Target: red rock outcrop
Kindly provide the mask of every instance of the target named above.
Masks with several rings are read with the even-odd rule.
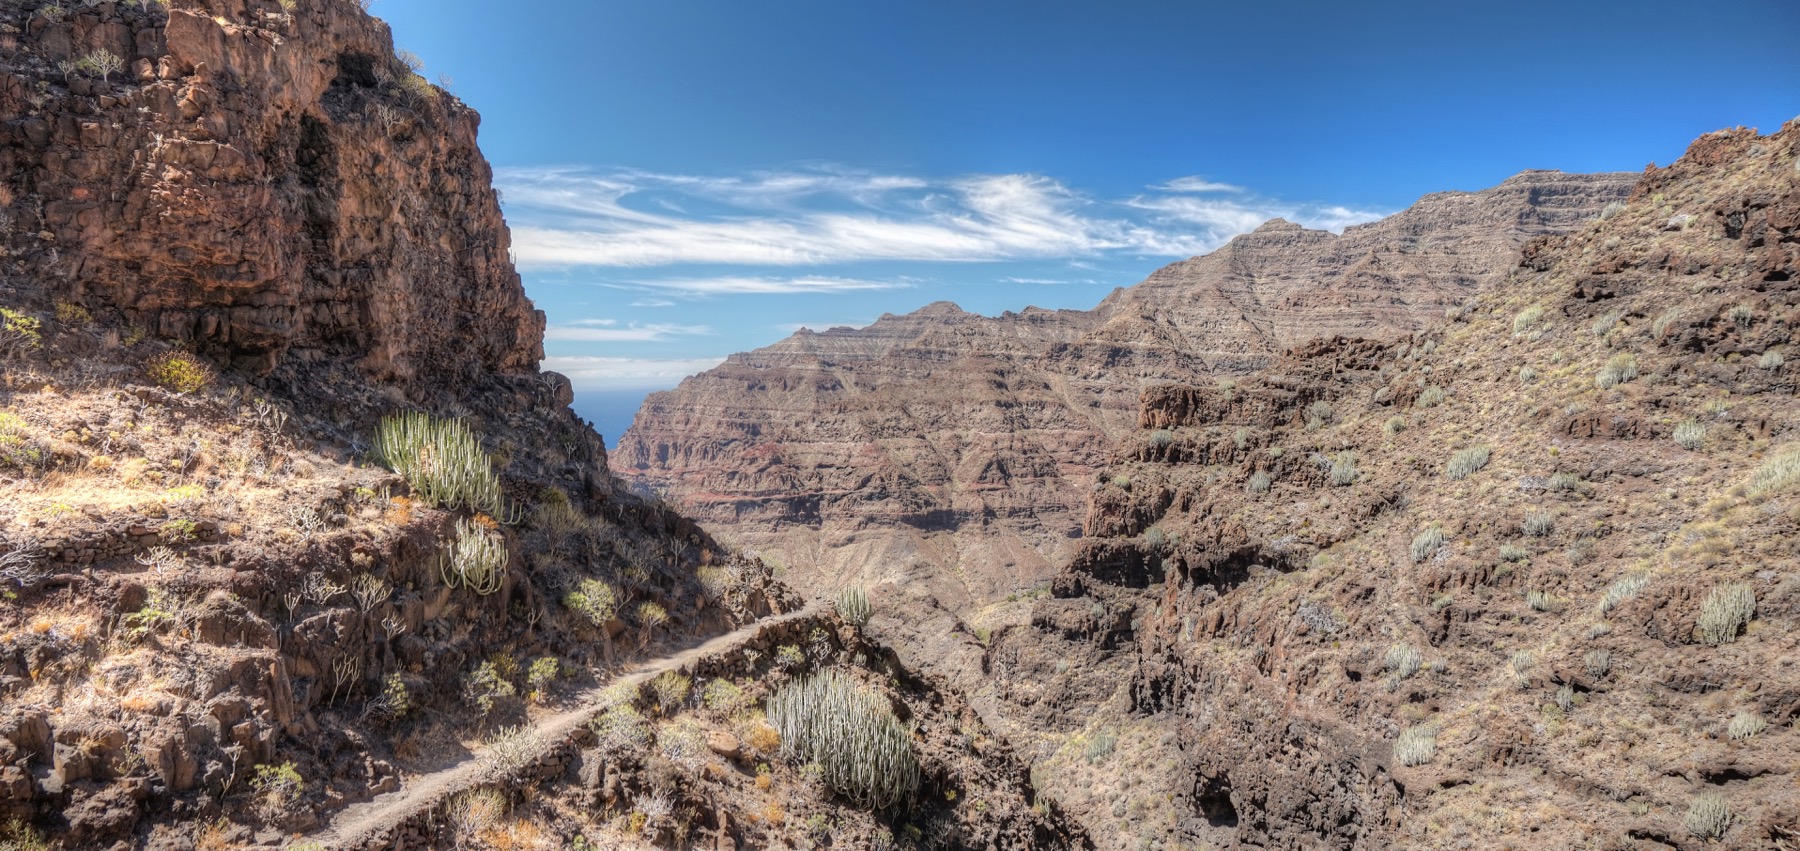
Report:
[[[478,116],[396,59],[388,28],[350,0],[299,3],[290,13],[277,4],[224,0],[177,0],[167,4],[9,4],[0,14],[0,202],[9,277],[62,282],[54,296],[101,314],[114,310],[129,324],[258,372],[324,355],[354,358],[371,377],[409,382],[421,375],[534,371],[541,356],[542,317],[527,300],[508,256],[508,237],[476,138]],[[120,67],[106,72],[74,64],[111,56]]]
[[[857,330],[804,331],[771,347],[744,354],[647,401],[611,459],[615,473],[670,500],[730,539],[777,556],[791,568],[790,581],[816,591],[848,584],[896,584],[959,612],[1044,581],[1073,553],[1087,491],[1115,439],[1136,427],[1140,389],[1157,383],[1239,375],[1261,367],[1287,347],[1334,333],[1386,338],[1409,333],[1506,273],[1527,239],[1574,228],[1626,194],[1633,177],[1530,171],[1485,191],[1434,193],[1400,214],[1335,235],[1276,220],[1208,255],[1165,267],[1137,286],[1115,291],[1092,311],[1026,310],[989,319],[940,303]]]

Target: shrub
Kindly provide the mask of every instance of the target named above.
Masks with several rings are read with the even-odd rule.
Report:
[[[1753,306],[1747,303],[1741,303],[1732,307],[1728,313],[1728,318],[1741,329],[1747,329],[1752,325],[1755,315]]]
[[[1652,323],[1652,333],[1654,337],[1659,338],[1663,337],[1669,329],[1682,320],[1683,314],[1681,308],[1671,308],[1658,316]]]
[[[583,579],[577,586],[576,590],[569,593],[564,597],[564,605],[585,617],[597,626],[603,626],[616,617],[619,604],[619,596],[615,586],[597,579]]]
[[[1502,560],[1508,562],[1520,562],[1529,558],[1529,551],[1524,548],[1511,544],[1503,544],[1499,550],[1499,555]]]
[[[1382,429],[1384,435],[1391,438],[1405,430],[1406,426],[1406,422],[1404,418],[1399,416],[1393,416],[1384,421]]]
[[[1735,741],[1744,741],[1754,737],[1764,731],[1767,725],[1761,714],[1756,712],[1743,711],[1736,714],[1730,721],[1727,728],[1728,737]]]
[[[1619,311],[1614,310],[1597,318],[1591,326],[1592,334],[1597,337],[1605,337],[1616,325],[1621,315]]]
[[[152,381],[165,388],[183,394],[196,392],[210,386],[216,378],[213,368],[189,353],[178,351],[169,351],[155,357],[146,365],[146,372]]]
[[[1479,445],[1456,451],[1447,464],[1446,473],[1451,480],[1460,480],[1485,467],[1490,460],[1491,448],[1485,445]]]
[[[1440,387],[1434,386],[1428,386],[1421,393],[1417,401],[1417,406],[1423,408],[1431,408],[1443,403],[1447,397],[1446,391]]]
[[[1333,406],[1328,401],[1320,400],[1312,403],[1306,408],[1306,430],[1310,432],[1319,430],[1331,421],[1334,414]]]
[[[1582,480],[1578,475],[1566,472],[1560,472],[1552,475],[1548,481],[1549,490],[1561,492],[1572,492],[1578,490]]]
[[[1421,651],[1414,646],[1406,643],[1399,643],[1391,646],[1386,655],[1385,660],[1385,667],[1402,680],[1408,678],[1414,674],[1421,668],[1423,659]]]
[[[562,668],[560,660],[555,657],[546,656],[535,659],[528,669],[526,682],[533,700],[542,703],[548,696],[549,687],[561,676]]]
[[[1520,688],[1528,688],[1530,681],[1530,672],[1535,664],[1535,656],[1530,650],[1518,650],[1513,653],[1508,661],[1516,684]]]
[[[885,696],[865,688],[846,675],[831,670],[788,684],[768,699],[767,715],[782,738],[782,752],[788,759],[821,765],[826,785],[860,805],[878,809],[890,809],[909,800],[920,783],[920,768],[912,749],[911,731],[895,716]]]
[[[304,791],[304,781],[292,761],[279,764],[257,765],[252,785],[255,790],[255,809],[258,815],[266,821],[276,821],[285,815],[291,806],[299,801]]]
[[[611,707],[594,719],[589,725],[603,750],[614,754],[640,750],[650,744],[651,736],[649,724],[638,710],[629,704],[620,704]]]
[[[1678,424],[1673,431],[1673,440],[1684,449],[1693,450],[1698,449],[1704,442],[1706,434],[1706,427],[1694,419],[1690,418]]]
[[[501,699],[516,696],[516,688],[493,659],[482,663],[464,677],[464,697],[477,711],[482,718],[487,717]]]
[[[457,520],[455,537],[440,559],[440,573],[446,585],[451,588],[464,587],[480,595],[487,595],[499,590],[505,578],[509,555],[504,537],[499,532],[467,518]]]
[[[1596,649],[1585,654],[1583,658],[1584,668],[1591,677],[1597,680],[1606,676],[1612,668],[1612,655],[1609,651],[1602,649]]]
[[[18,357],[28,350],[40,348],[42,344],[41,321],[24,313],[7,308],[0,307],[0,354],[9,357]]]
[[[75,327],[84,327],[92,322],[92,315],[87,309],[80,305],[72,302],[57,302],[55,314],[58,321],[65,325]]]
[[[639,604],[636,610],[636,616],[640,625],[646,628],[654,628],[662,626],[668,623],[670,618],[666,608],[654,602],[647,601]]]
[[[1785,356],[1781,351],[1771,350],[1762,354],[1758,361],[1758,366],[1763,369],[1768,370],[1774,370],[1783,367],[1785,363]]]
[[[543,740],[537,732],[528,726],[522,724],[501,728],[488,738],[486,751],[482,755],[482,761],[496,768],[504,775],[509,775],[535,761],[543,751]]]
[[[1148,439],[1149,445],[1154,448],[1161,449],[1170,446],[1174,441],[1174,435],[1172,431],[1165,429],[1160,429],[1153,432]]]
[[[1576,694],[1573,684],[1565,683],[1557,689],[1553,696],[1553,701],[1562,712],[1567,713],[1574,708],[1576,701]]]
[[[437,418],[425,413],[407,411],[381,420],[375,440],[375,452],[384,464],[407,480],[417,496],[431,506],[449,509],[465,508],[504,518],[506,514],[499,476],[474,433],[461,421]]]
[[[663,714],[672,714],[680,710],[691,692],[692,683],[691,679],[677,671],[666,671],[651,680],[648,685],[650,697]]]
[[[846,622],[861,629],[866,624],[872,613],[872,606],[867,592],[859,587],[852,587],[844,590],[839,596],[836,602],[837,611]]]
[[[1596,376],[1596,385],[1602,389],[1608,389],[1636,378],[1638,374],[1638,369],[1635,356],[1629,353],[1621,353],[1613,356]]]
[[[1532,383],[1538,378],[1538,373],[1533,367],[1527,366],[1521,366],[1517,372],[1518,379],[1521,383],[1528,384]]]
[[[1790,447],[1766,461],[1753,476],[1750,487],[1751,493],[1755,495],[1785,490],[1800,482],[1800,447]]]
[[[1720,839],[1730,827],[1733,817],[1729,807],[1723,796],[1715,793],[1708,793],[1696,797],[1690,804],[1689,810],[1684,819],[1684,824],[1691,833],[1703,839]]]
[[[1515,315],[1512,326],[1514,335],[1518,337],[1523,337],[1533,332],[1535,326],[1545,315],[1546,309],[1541,305],[1533,305]]]
[[[709,710],[722,715],[733,715],[746,707],[745,696],[742,688],[728,680],[723,678],[710,680],[702,691],[702,702]]]
[[[1401,733],[1396,742],[1394,749],[1395,758],[1404,766],[1413,766],[1428,764],[1434,757],[1438,731],[1435,725],[1426,724],[1409,727]]]
[[[1245,449],[1254,433],[1249,427],[1239,427],[1234,431],[1233,438],[1234,446],[1240,450]]]
[[[1272,478],[1267,472],[1259,470],[1251,475],[1246,484],[1246,491],[1251,494],[1258,495],[1268,493],[1272,486]]]
[[[1528,536],[1535,537],[1543,537],[1549,535],[1554,529],[1555,522],[1552,513],[1545,511],[1538,511],[1527,514],[1521,526],[1522,531]]]
[[[1102,727],[1087,737],[1084,747],[1084,759],[1088,764],[1093,765],[1103,762],[1115,751],[1117,743],[1117,734],[1112,728]]]
[[[789,644],[778,647],[775,656],[776,665],[785,670],[796,670],[805,664],[805,656],[798,646]]]
[[[1538,589],[1532,589],[1527,592],[1526,599],[1529,607],[1536,611],[1543,612],[1553,612],[1561,609],[1562,601],[1549,593]]]
[[[1330,471],[1330,480],[1333,485],[1346,486],[1354,483],[1358,475],[1356,464],[1357,457],[1355,451],[1345,451],[1338,454],[1332,464]]]
[[[1643,572],[1634,572],[1616,580],[1608,586],[1601,599],[1599,606],[1601,614],[1609,613],[1623,603],[1635,598],[1649,584],[1650,576]]]
[[[1445,544],[1445,536],[1441,527],[1435,524],[1419,532],[1412,540],[1410,548],[1411,560],[1415,564],[1423,561],[1437,552]]]
[[[1754,592],[1748,584],[1732,583],[1713,587],[1703,603],[1701,613],[1697,621],[1696,633],[1703,644],[1717,646],[1733,642],[1739,633],[1749,622],[1754,614],[1756,603]]]
[[[1169,543],[1169,536],[1159,527],[1154,526],[1144,532],[1142,537],[1145,545],[1154,551],[1160,551]]]

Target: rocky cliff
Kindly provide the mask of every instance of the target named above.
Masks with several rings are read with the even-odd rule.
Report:
[[[1084,847],[1082,833],[1034,795],[1020,764],[939,684],[913,676],[855,630],[823,615],[773,624],[694,672],[706,681],[638,692],[625,667],[681,661],[690,647],[799,605],[761,562],[731,551],[668,507],[637,498],[608,473],[600,439],[570,412],[568,382],[538,369],[542,326],[507,256],[507,235],[476,139],[477,116],[395,54],[385,27],[350,0],[27,3],[0,4],[0,685],[0,848],[201,849],[406,843],[406,829],[466,848],[684,847],[702,831],[712,843],[800,844],[816,836],[943,836],[1004,847]],[[862,702],[919,722],[900,733],[920,764],[919,792],[879,811],[837,797],[771,739],[762,704],[770,685],[828,665],[861,684]],[[429,817],[375,831],[357,817],[391,800]],[[587,726],[591,715],[630,706],[626,728]],[[566,745],[609,743],[568,763]],[[726,749],[726,728],[760,736]]]
[[[386,27],[349,0],[294,4],[178,0],[172,3],[8,3],[0,13],[0,171],[6,175],[0,198],[9,279],[57,280],[54,296],[255,372],[322,356],[353,357],[370,376],[403,381],[479,371],[532,372],[541,356],[542,318],[527,301],[508,257],[508,240],[486,164],[476,145],[477,115],[398,58]]]
[[[1117,290],[1092,311],[1027,310],[989,319],[941,302],[905,316],[885,316],[866,329],[800,333],[773,346],[743,355],[648,399],[611,459],[617,474],[666,498],[729,539],[780,559],[795,585],[817,593],[850,584],[886,586],[969,618],[985,604],[1042,584],[1075,551],[1088,484],[1103,465],[1112,442],[1135,428],[1139,390],[1152,382],[1235,377],[1261,367],[1289,346],[1326,334],[1392,337],[1411,332],[1505,274],[1525,240],[1578,227],[1628,191],[1630,176],[1529,171],[1486,191],[1431,194],[1400,214],[1335,235],[1276,220],[1210,254],[1167,267],[1132,288]]]
[[[1143,392],[1136,433],[1121,440],[1108,471],[1091,488],[1086,541],[1025,625],[995,633],[980,662],[989,682],[974,698],[1037,763],[1036,776],[1109,847],[1311,848],[1791,848],[1799,842],[1800,676],[1794,665],[1800,610],[1797,413],[1791,346],[1800,312],[1800,122],[1767,137],[1742,129],[1703,136],[1671,167],[1646,171],[1626,204],[1564,236],[1532,240],[1506,274],[1451,317],[1395,343],[1335,338],[1299,348],[1237,385],[1158,386]]]

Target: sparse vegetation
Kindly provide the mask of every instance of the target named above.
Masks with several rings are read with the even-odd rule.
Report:
[[[1544,612],[1553,612],[1561,609],[1561,600],[1547,592],[1537,589],[1527,591],[1526,598],[1528,606],[1535,611]]]
[[[1566,472],[1558,472],[1549,477],[1547,486],[1551,491],[1562,492],[1574,492],[1580,490],[1581,479],[1578,475]]]
[[[509,556],[504,536],[478,521],[464,518],[456,521],[454,538],[440,559],[440,573],[446,585],[451,588],[462,587],[484,596],[499,590],[505,579]]]
[[[1453,480],[1460,480],[1484,468],[1490,460],[1491,448],[1485,445],[1479,445],[1459,450],[1453,453],[1446,467],[1446,475]]]
[[[216,373],[212,367],[191,354],[177,350],[166,352],[152,359],[146,366],[146,372],[153,382],[178,393],[194,393],[211,386],[216,379]]]
[[[1392,416],[1384,421],[1382,429],[1384,436],[1391,438],[1404,431],[1406,427],[1406,421],[1403,417],[1397,416]]]
[[[1630,381],[1638,376],[1638,368],[1635,356],[1629,353],[1619,353],[1611,358],[1596,376],[1595,383],[1600,389],[1610,389],[1620,384]]]
[[[1265,471],[1258,470],[1250,476],[1246,484],[1246,490],[1249,494],[1256,495],[1265,494],[1269,492],[1272,486],[1272,477]]]
[[[1516,650],[1509,659],[1510,668],[1516,684],[1521,689],[1529,687],[1530,682],[1530,673],[1535,666],[1535,656],[1530,650]]]
[[[1766,728],[1766,722],[1760,713],[1752,711],[1742,711],[1733,716],[1727,727],[1727,733],[1729,738],[1734,741],[1746,741],[1762,733]]]
[[[1358,477],[1357,464],[1357,454],[1353,451],[1345,451],[1339,453],[1332,462],[1329,474],[1331,484],[1339,486],[1346,486],[1355,483]]]
[[[857,804],[880,810],[892,809],[910,800],[920,782],[919,764],[913,753],[910,731],[894,714],[885,697],[837,671],[831,669],[786,685],[769,698],[766,710],[770,722],[780,733],[783,755],[792,760],[821,765],[824,783]]]
[[[1148,443],[1152,448],[1162,449],[1166,448],[1174,442],[1174,433],[1166,429],[1160,429],[1151,433],[1148,439]]]
[[[1529,551],[1522,547],[1512,544],[1503,544],[1499,549],[1499,555],[1502,560],[1506,562],[1521,562],[1529,559]]]
[[[1651,577],[1646,573],[1640,571],[1628,574],[1612,582],[1603,594],[1598,608],[1602,614],[1609,613],[1623,603],[1635,598],[1649,583]]]
[[[464,508],[503,518],[507,516],[499,478],[489,457],[472,431],[462,422],[409,411],[382,419],[376,436],[375,450],[382,463],[406,479],[416,495],[428,505],[448,509]]]
[[[1704,602],[1696,626],[1696,635],[1701,643],[1711,646],[1723,645],[1735,641],[1739,633],[1752,619],[1756,606],[1755,593],[1748,584],[1730,583],[1712,588]]]
[[[1527,514],[1521,525],[1521,529],[1525,535],[1532,537],[1544,537],[1548,535],[1554,530],[1555,524],[1554,515],[1546,511],[1535,511]]]
[[[1699,796],[1692,800],[1683,822],[1690,832],[1703,839],[1716,839],[1724,837],[1733,820],[1733,814],[1723,796],[1715,793],[1707,793]]]
[[[1755,495],[1784,491],[1800,483],[1800,447],[1788,447],[1767,460],[1753,476],[1750,487],[1751,493]]]
[[[1512,325],[1514,337],[1526,337],[1533,334],[1538,324],[1547,311],[1542,305],[1532,305],[1515,315]]]
[[[1423,660],[1422,652],[1415,646],[1405,643],[1398,643],[1390,647],[1385,658],[1385,667],[1399,679],[1403,680],[1409,678],[1420,670]]]
[[[859,628],[866,624],[872,613],[872,609],[869,597],[866,591],[859,587],[850,587],[841,592],[836,602],[839,615],[848,623]]]
[[[1673,438],[1677,444],[1685,449],[1692,450],[1698,449],[1703,445],[1706,435],[1706,427],[1694,419],[1690,418],[1679,423],[1673,431]]]
[[[1323,400],[1317,400],[1306,407],[1306,430],[1310,432],[1319,430],[1331,422],[1334,415],[1334,409],[1330,402]]]
[[[1596,649],[1584,654],[1583,661],[1584,668],[1591,677],[1597,680],[1605,677],[1612,670],[1612,653],[1604,649]]]
[[[658,710],[665,715],[673,715],[683,707],[691,691],[692,680],[678,671],[667,671],[652,679],[648,685],[650,695]]]
[[[1442,527],[1434,524],[1419,532],[1413,539],[1410,546],[1411,561],[1416,564],[1423,561],[1435,554],[1445,544],[1445,537]]]
[[[1401,733],[1394,747],[1395,758],[1404,766],[1413,766],[1427,764],[1434,758],[1438,733],[1437,726],[1430,724],[1411,726]]]
[[[1765,370],[1774,370],[1782,368],[1785,364],[1785,357],[1783,353],[1777,350],[1770,350],[1763,353],[1758,360],[1758,367]]]
[[[1418,397],[1417,406],[1421,408],[1432,408],[1441,404],[1447,399],[1447,393],[1443,388],[1436,386],[1427,386]]]

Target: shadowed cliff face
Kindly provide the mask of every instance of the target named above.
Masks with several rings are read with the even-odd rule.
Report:
[[[1412,332],[1506,272],[1526,239],[1573,228],[1628,192],[1630,176],[1526,172],[1484,192],[1432,194],[1400,214],[1335,235],[1276,220],[1211,254],[1166,267],[1135,287],[1116,291],[1093,311],[1028,310],[987,319],[943,302],[904,316],[886,316],[866,329],[806,333],[744,355],[648,399],[612,458],[614,472],[669,499],[725,536],[779,557],[798,586],[818,592],[848,584],[893,585],[964,615],[1009,594],[1043,583],[1073,553],[1088,492],[1113,440],[1136,427],[1140,389],[1161,382],[1233,377],[1260,368],[1289,346],[1332,333],[1386,338]]]
[[[427,84],[395,59],[388,29],[349,0],[303,3],[288,15],[277,6],[220,0],[187,0],[149,9],[112,3],[73,7],[62,15],[36,14],[39,3],[10,4],[1,14],[11,34],[0,39],[10,69],[0,81],[0,162],[11,229],[4,266],[13,277],[61,281],[55,294],[165,338],[182,341],[235,366],[260,372],[325,356],[355,360],[368,376],[409,384],[429,376],[532,371],[541,358],[542,319],[526,298],[508,257],[507,235],[476,140],[477,116],[453,97]],[[103,52],[119,57],[121,68],[105,76],[57,67]]]

